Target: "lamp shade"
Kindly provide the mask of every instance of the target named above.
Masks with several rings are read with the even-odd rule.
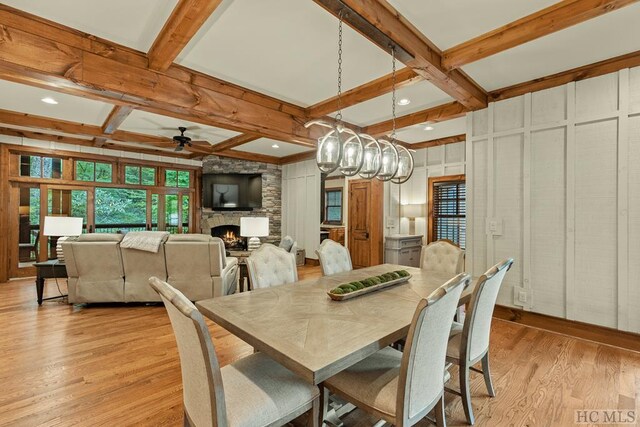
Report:
[[[425,216],[425,204],[406,204],[401,206],[401,216],[408,218],[417,218]]]
[[[49,216],[45,216],[43,231],[43,235],[48,236],[78,236],[82,234],[83,222],[83,217],[71,217]]]
[[[241,236],[246,237],[264,237],[269,236],[269,217],[240,217],[240,232]]]

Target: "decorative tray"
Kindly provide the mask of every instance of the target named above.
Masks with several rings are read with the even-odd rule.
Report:
[[[341,301],[351,299],[360,296],[385,288],[406,282],[411,279],[412,275],[405,270],[399,270],[390,272],[377,276],[373,276],[362,280],[344,283],[326,293],[333,301]]]

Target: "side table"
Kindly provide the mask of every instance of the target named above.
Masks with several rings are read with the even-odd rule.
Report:
[[[248,251],[232,251],[234,250],[230,251],[229,250],[230,256],[234,257],[238,259],[239,275],[239,292],[249,291],[249,280],[248,270],[246,262],[247,257],[252,253]]]
[[[44,300],[56,299],[65,297],[68,295],[62,295],[53,297],[43,298],[43,294],[45,282],[45,279],[54,278],[68,278],[65,264],[60,262],[56,259],[43,262],[39,262],[34,264],[37,270],[36,285],[38,305],[41,305]]]

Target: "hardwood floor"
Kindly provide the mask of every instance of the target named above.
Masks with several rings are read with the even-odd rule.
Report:
[[[27,279],[0,284],[0,426],[132,425],[177,426],[182,424],[182,401],[179,362],[173,334],[164,307],[157,305],[99,305],[72,307],[61,301],[46,301],[41,307],[37,307],[34,281]],[[488,398],[481,374],[472,375],[472,397],[478,426],[574,426],[574,409],[635,409],[640,415],[640,354],[494,319],[491,352],[494,383],[498,397]],[[208,323],[221,365],[225,365],[252,352],[252,348],[213,323]],[[447,420],[450,426],[465,426],[460,398],[448,395]],[[347,426],[371,426],[376,420],[357,410],[344,419]],[[319,273],[319,267],[302,267],[299,276],[308,277]],[[53,296],[59,293],[53,281],[48,281],[44,296]],[[456,386],[457,372],[453,371],[452,386]],[[425,421],[420,426],[431,425]]]

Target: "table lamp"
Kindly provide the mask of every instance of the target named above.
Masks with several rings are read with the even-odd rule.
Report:
[[[249,237],[248,244],[248,250],[251,251],[257,249],[261,244],[259,237],[265,237],[269,236],[269,217],[240,217],[240,233],[242,237]]]
[[[425,217],[425,204],[406,204],[401,206],[401,216],[404,217],[409,218],[409,234],[414,236],[415,232],[415,218],[420,217]]]
[[[78,236],[82,234],[83,224],[83,218],[81,217],[45,216],[44,222],[43,233],[44,236],[58,237],[56,248],[56,254],[59,262],[64,263],[64,257],[62,247],[62,242],[73,236]]]

